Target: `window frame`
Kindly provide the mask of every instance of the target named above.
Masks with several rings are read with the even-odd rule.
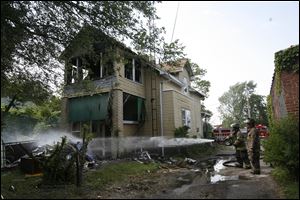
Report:
[[[142,67],[140,61],[136,60],[138,59],[132,58],[127,60],[130,61],[131,66],[131,70],[129,70],[131,74],[132,75],[132,79],[127,77],[126,74],[126,73],[128,70],[126,70],[127,64],[124,64],[124,77],[127,79],[132,81],[136,83],[143,84],[143,78]],[[138,69],[136,66],[136,62],[139,62],[140,79],[138,82],[136,75],[136,73]]]
[[[187,126],[191,128],[192,126],[192,122],[191,111],[187,109],[183,108],[181,110],[182,126]]]

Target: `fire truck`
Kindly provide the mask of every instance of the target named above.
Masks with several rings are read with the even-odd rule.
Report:
[[[231,130],[230,128],[223,128],[219,126],[217,126],[217,127],[213,129],[213,133],[215,141],[218,142],[224,142],[227,137],[230,136]]]
[[[223,128],[220,126],[216,126],[213,130],[214,137],[216,142],[224,143],[226,145],[230,145],[234,142],[229,140],[228,141],[228,136],[229,137],[231,133],[231,129],[229,128]],[[255,128],[259,131],[259,135],[261,139],[265,139],[269,136],[269,132],[267,126],[261,125],[263,124],[259,124],[255,126],[257,127]],[[245,128],[239,130],[246,136],[247,136],[247,129]]]
[[[257,126],[256,124],[256,129],[259,131],[259,135],[261,139],[264,139],[268,137],[269,136],[269,132],[267,126],[261,125],[263,124],[258,124]]]

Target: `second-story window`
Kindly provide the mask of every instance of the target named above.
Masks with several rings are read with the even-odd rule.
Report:
[[[141,64],[139,60],[133,58],[131,59],[127,59],[126,63],[125,64],[125,76],[126,78],[136,82],[142,83],[142,75]]]
[[[135,70],[134,68],[135,72],[135,81],[141,83],[142,83],[142,77],[141,64],[139,60],[135,60],[135,64],[134,66]]]
[[[104,78],[108,76],[113,75],[114,71],[113,65],[113,61],[108,57],[108,55],[101,53],[100,54],[100,78]]]
[[[78,57],[76,57],[71,59],[71,83],[74,83],[79,81],[82,80],[82,59]]]
[[[191,128],[191,111],[186,109],[182,109],[181,111],[182,115],[182,124],[183,126],[187,126]]]

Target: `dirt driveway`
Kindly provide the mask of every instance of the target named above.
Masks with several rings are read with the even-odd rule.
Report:
[[[167,166],[162,165],[161,169],[155,172],[151,173],[146,177],[133,177],[117,185],[112,185],[100,193],[96,194],[93,194],[93,198],[128,198],[132,199],[137,198],[164,199],[217,199],[266,199],[281,198],[277,184],[275,183],[270,175],[271,168],[261,160],[261,175],[252,175],[249,170],[232,167],[227,167],[223,165],[224,162],[235,158],[231,155],[235,152],[232,147],[225,147],[225,149],[219,154],[214,155],[208,159],[198,158],[196,164],[182,166],[166,165]]]

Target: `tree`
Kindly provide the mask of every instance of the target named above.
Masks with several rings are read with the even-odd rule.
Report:
[[[184,52],[185,45],[184,47],[183,44],[179,43],[179,41],[178,39],[173,42],[169,43],[163,43],[162,54],[162,60],[160,60],[164,63],[167,63],[171,65],[175,65],[179,63],[177,61],[181,59],[186,55]]]
[[[31,101],[36,104],[40,105],[50,99],[51,94],[50,93],[50,89],[48,85],[43,82],[39,80],[36,80],[24,75],[21,74],[11,78],[10,79],[5,85],[5,89],[1,91],[1,96],[4,97],[11,97],[15,95],[17,100],[22,102]]]
[[[203,80],[203,78],[207,72],[207,70],[205,69],[200,68],[198,64],[191,62],[191,66],[194,76],[192,82],[192,86],[196,89],[203,93],[206,97],[208,97],[209,89],[211,85],[210,82],[211,81]]]
[[[206,109],[205,105],[201,104],[201,115],[203,122],[203,130],[204,136],[205,138],[210,137],[209,133],[211,133],[213,129],[212,125],[209,122],[209,121],[211,118],[213,114],[210,110]]]
[[[84,25],[89,25],[102,30],[103,32],[120,40],[128,39],[141,48],[149,48],[154,45],[147,46],[143,45],[145,40],[156,42],[160,42],[158,34],[163,30],[153,25],[150,35],[145,27],[145,19],[157,19],[155,5],[156,2],[150,1],[56,1],[1,1],[1,83],[11,83],[11,79],[21,74],[28,79],[35,80],[39,80],[47,84],[56,80],[61,66],[57,61],[59,56],[62,51],[70,42]],[[1,84],[1,90],[6,89],[6,84]]]
[[[223,119],[223,126],[228,127],[231,125],[229,124],[236,122],[243,123],[248,116],[248,111],[250,112],[251,118],[255,119],[256,123],[261,123],[267,125],[268,123],[266,111],[266,104],[263,96],[255,94],[256,83],[255,85],[252,80],[248,82],[238,83],[230,87],[229,91],[225,92],[219,99],[220,104],[219,110]],[[250,109],[248,106],[248,101],[249,101]]]

